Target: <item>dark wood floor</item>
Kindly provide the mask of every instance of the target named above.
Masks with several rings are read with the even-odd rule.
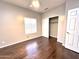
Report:
[[[79,54],[76,53],[64,48],[60,43],[57,43],[56,39],[52,38],[48,39],[44,37],[40,37],[32,40],[17,44],[11,46],[1,49],[0,50],[0,59],[79,59]]]

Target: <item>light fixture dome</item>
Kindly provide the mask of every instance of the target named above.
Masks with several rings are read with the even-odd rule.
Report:
[[[39,0],[32,0],[32,5],[31,3],[30,7],[37,8],[37,9],[40,8],[40,4]]]

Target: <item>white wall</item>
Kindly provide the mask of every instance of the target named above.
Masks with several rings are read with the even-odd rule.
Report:
[[[58,40],[57,41],[64,44],[63,45],[65,44],[66,30],[66,25],[67,21],[66,16],[61,16],[59,17],[58,26]]]
[[[49,18],[51,18],[51,17],[59,16],[59,19],[58,22],[60,22],[60,20],[62,20],[62,18],[61,18],[62,16],[65,17],[65,3],[55,8],[50,10],[42,15],[42,23],[44,24],[42,25],[42,35],[46,37],[49,37]],[[65,39],[65,32],[63,32],[64,35],[62,36],[62,35],[60,35],[58,36],[58,42],[63,43],[64,40]],[[63,19],[63,22],[66,21],[66,19]],[[63,23],[65,25],[66,28],[66,24],[65,24],[67,22]],[[61,25],[58,25],[59,27],[61,27]],[[60,31],[59,32],[61,32],[63,29]],[[64,29],[64,31],[66,30]],[[59,38],[61,36],[61,38]],[[61,39],[64,38],[64,39]],[[64,36],[64,37],[63,37]]]
[[[20,7],[18,7],[14,5],[8,4],[0,1],[0,48],[3,47],[14,44],[20,42],[28,40],[34,38],[41,36],[41,34],[42,28],[41,30],[42,25],[41,20],[41,15],[35,12],[27,10],[28,9],[24,9]],[[24,17],[29,17],[38,19],[37,20],[37,32],[33,34],[29,35],[25,35],[24,26]]]
[[[49,19],[47,18],[43,18],[42,21],[42,36],[43,36],[48,38],[49,36]]]
[[[65,15],[65,3],[57,7],[50,10],[42,15],[43,18],[50,18],[56,16],[60,16]]]

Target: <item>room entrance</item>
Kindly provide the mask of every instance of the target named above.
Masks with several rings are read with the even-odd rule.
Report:
[[[54,17],[53,17],[49,19],[49,37],[57,38],[58,30],[58,16]]]

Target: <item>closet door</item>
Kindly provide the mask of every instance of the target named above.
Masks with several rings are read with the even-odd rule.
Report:
[[[71,50],[78,52],[79,52],[79,51],[77,51],[78,47],[77,49],[78,42],[78,38],[77,29],[76,29],[78,25],[77,22],[77,10],[75,9],[71,10],[68,12],[68,14],[67,27],[66,38],[65,47]]]

